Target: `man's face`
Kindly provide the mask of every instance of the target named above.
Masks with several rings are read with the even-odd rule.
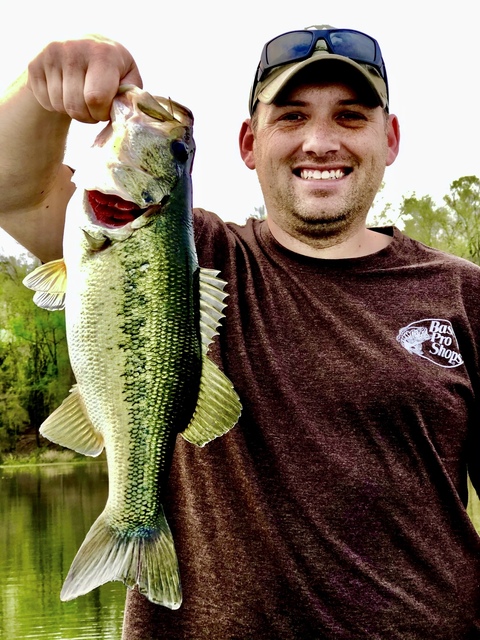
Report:
[[[290,235],[304,241],[336,242],[354,234],[365,223],[365,219],[383,178],[385,167],[393,162],[398,150],[398,130],[396,120],[385,115],[381,107],[368,106],[350,86],[329,82],[324,84],[300,84],[283,93],[278,101],[273,105],[258,104],[255,129],[250,137],[243,137],[242,155],[248,167],[256,169],[264,197],[268,217]]]

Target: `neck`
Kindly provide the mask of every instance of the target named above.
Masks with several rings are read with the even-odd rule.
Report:
[[[336,259],[355,258],[373,254],[388,246],[392,240],[391,236],[371,230],[363,226],[347,237],[325,239],[321,241],[294,237],[275,223],[272,219],[267,216],[267,224],[273,236],[282,246],[296,253],[307,256],[324,259]]]

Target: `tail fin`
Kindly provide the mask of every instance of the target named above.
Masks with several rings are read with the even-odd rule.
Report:
[[[95,588],[110,581],[121,581],[131,588],[136,587],[152,602],[174,609],[180,608],[182,599],[178,563],[171,532],[162,510],[158,520],[158,526],[153,529],[139,528],[132,532],[122,532],[108,522],[106,512],[102,513],[92,526],[75,557],[61,591],[61,600],[67,601],[89,592]]]

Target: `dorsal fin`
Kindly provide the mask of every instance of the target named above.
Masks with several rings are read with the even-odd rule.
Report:
[[[202,345],[202,353],[205,355],[215,335],[218,335],[218,330],[221,320],[224,316],[223,311],[227,305],[224,301],[228,294],[223,291],[227,283],[218,277],[219,271],[210,269],[201,268],[199,277],[200,283],[200,326]]]
[[[240,416],[242,408],[239,398],[228,378],[208,357],[204,356],[201,379],[196,409],[188,427],[182,433],[184,439],[201,447],[216,438],[223,435],[235,426]]]

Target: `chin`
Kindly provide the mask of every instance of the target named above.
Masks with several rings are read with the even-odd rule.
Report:
[[[326,218],[318,219],[308,218],[303,220],[302,223],[294,225],[290,233],[298,239],[305,240],[335,238],[341,237],[348,233],[349,227],[344,218]]]

